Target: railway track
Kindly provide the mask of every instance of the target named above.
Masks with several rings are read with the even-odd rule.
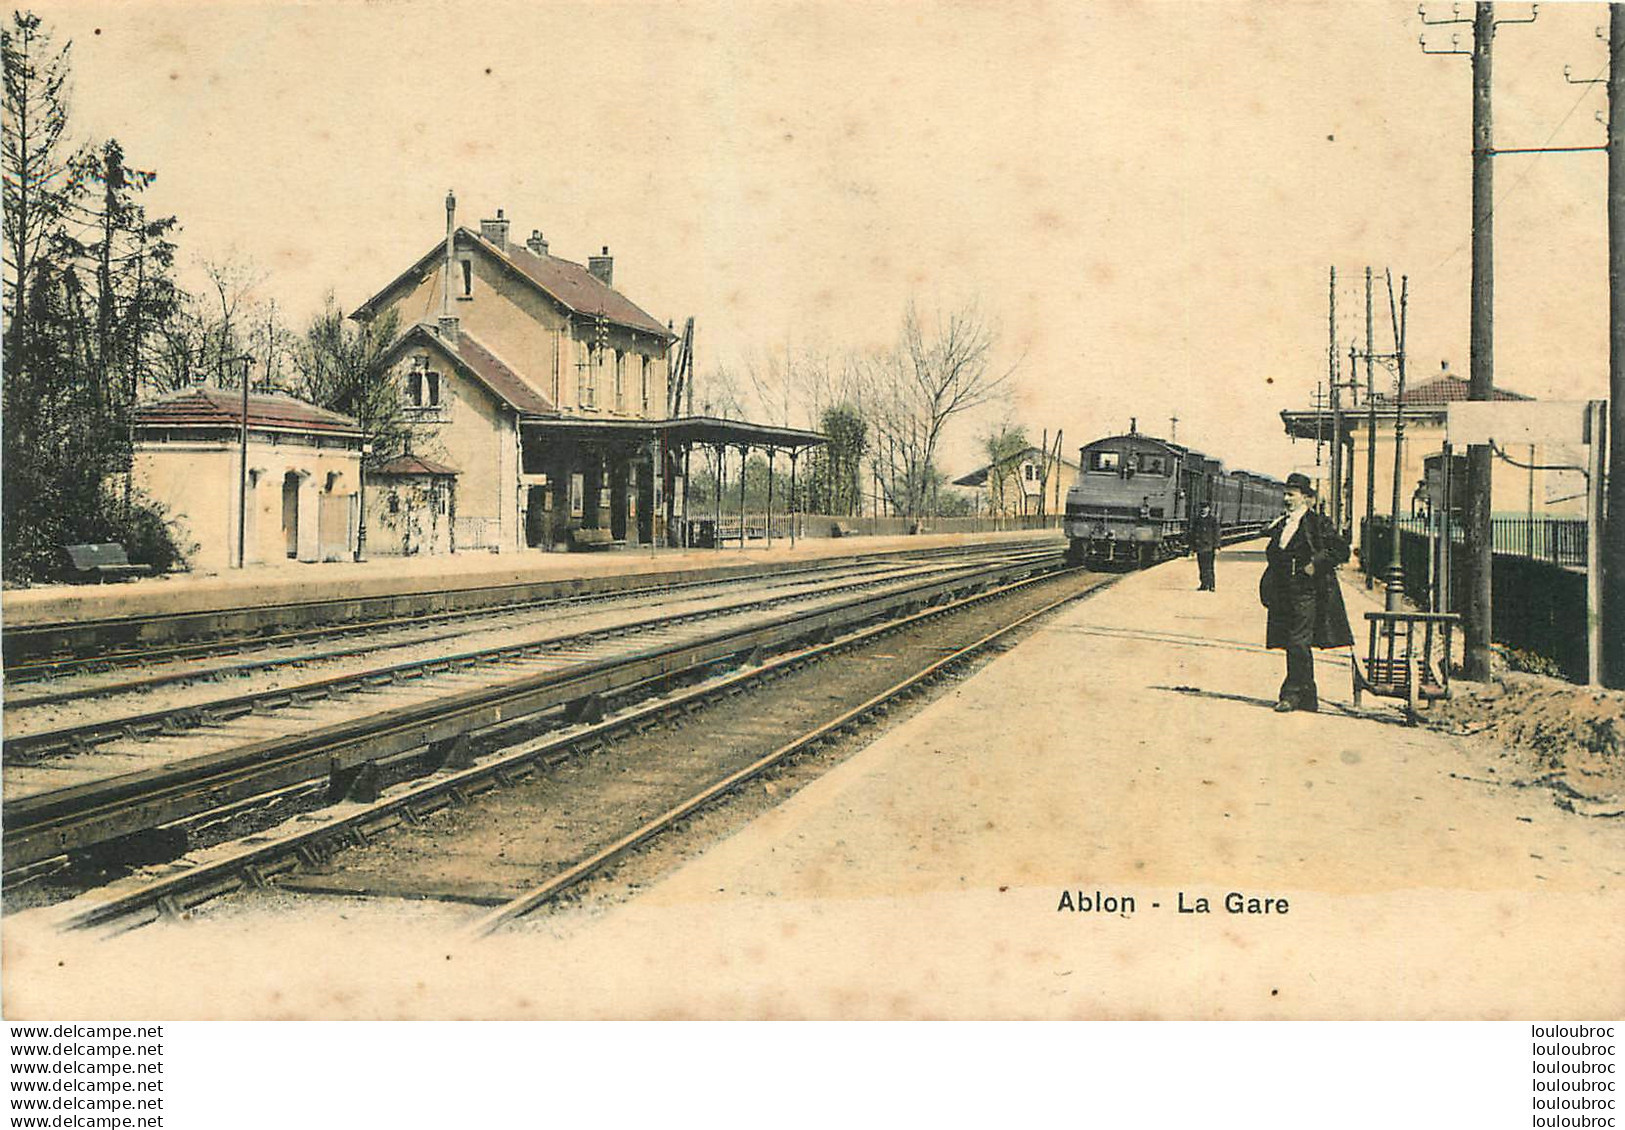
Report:
[[[730,582],[749,583],[771,576],[790,578],[897,561],[950,558],[1010,547],[995,544],[975,547],[940,547],[901,554],[871,553],[792,563],[759,563],[654,573],[612,574],[598,577],[524,582],[148,614],[65,620],[8,627],[0,641],[6,683],[13,686],[182,660],[241,655],[426,624],[450,624],[506,613],[530,613],[582,604],[641,598]]]
[[[281,669],[462,640],[470,634],[533,623],[537,614],[568,617],[589,610],[652,605],[688,594],[716,593],[744,587],[789,588],[824,576],[896,569],[902,559],[855,566],[825,565],[787,572],[623,590],[605,594],[587,594],[405,619],[388,619],[369,625],[344,625],[261,638],[127,652],[101,659],[88,659],[71,668],[41,678],[27,679],[7,694],[7,709],[13,712],[98,698],[147,692],[192,682],[274,672]],[[102,679],[97,676],[156,667],[164,670],[128,678]],[[310,648],[335,639],[333,646]]]
[[[620,698],[628,705],[611,716],[542,735],[501,742],[476,759],[400,785],[370,802],[339,805],[286,824],[277,832],[227,843],[161,876],[133,877],[59,908],[58,923],[69,928],[111,927],[123,929],[179,914],[223,894],[271,886],[311,891],[336,890],[331,863],[398,835],[427,834],[443,810],[465,809],[488,795],[539,786],[553,769],[588,754],[637,742],[642,734],[662,744],[672,728],[699,724],[708,740],[720,721],[714,712],[737,699],[744,714],[752,713],[745,690],[804,677],[824,658],[850,654],[860,669],[864,659],[897,661],[904,649],[892,641],[977,609],[988,623],[968,625],[975,639],[943,647],[940,634],[910,647],[910,671],[855,705],[847,705],[744,764],[706,765],[706,780],[648,820],[642,817],[574,844],[548,876],[511,897],[474,899],[488,909],[469,929],[475,937],[502,928],[758,775],[865,723],[1052,609],[1111,582],[1111,578],[1050,566],[988,578],[988,587],[972,593],[956,592],[939,604],[877,623],[849,619],[844,634],[674,690],[670,675],[623,688]],[[797,703],[809,697],[793,685],[782,692]],[[522,796],[516,802],[533,812],[534,799]],[[629,809],[637,814],[651,802],[641,799]],[[1020,605],[994,613],[994,605]]]
[[[640,635],[589,641],[586,646],[542,648],[534,659],[518,660],[499,652],[451,657],[413,668],[416,673],[377,671],[372,685],[363,677],[347,694],[377,697],[364,713],[325,724],[290,725],[288,719],[265,718],[265,706],[238,702],[212,716],[200,710],[193,732],[165,733],[163,721],[153,722],[166,745],[184,744],[214,726],[270,727],[272,734],[252,740],[215,737],[212,749],[146,770],[94,777],[84,783],[8,797],[4,807],[4,864],[9,877],[65,855],[89,852],[103,861],[137,857],[146,850],[171,851],[185,842],[184,823],[250,805],[257,799],[325,781],[332,797],[363,796],[391,773],[432,769],[455,757],[459,742],[534,725],[538,716],[563,709],[571,719],[591,718],[602,699],[699,673],[742,654],[761,654],[946,599],[953,594],[1052,569],[1059,561],[1059,549],[1008,553],[1001,559],[944,567],[933,574],[890,581],[873,592],[822,593],[778,607],[737,609],[685,623],[645,624]],[[316,685],[289,696],[284,711],[305,708],[327,688]],[[87,737],[66,747],[69,757],[100,754],[106,744]],[[60,731],[38,738],[62,748]],[[8,760],[19,755],[13,743],[8,743]]]
[[[516,675],[540,665],[549,667],[599,654],[625,636],[666,634],[678,625],[760,610],[801,599],[826,597],[954,565],[940,560],[929,564],[905,563],[832,571],[791,581],[776,578],[732,597],[725,595],[740,582],[730,582],[708,593],[691,591],[688,598],[654,600],[633,607],[618,603],[615,610],[579,609],[573,617],[551,616],[539,625],[533,617],[484,625],[482,634],[429,635],[330,652],[303,653],[268,661],[202,668],[104,686],[78,688],[67,701],[78,703],[78,719],[66,725],[52,725],[54,707],[63,705],[64,696],[8,696],[6,718],[6,765],[27,766],[61,753],[85,754],[107,743],[179,737],[202,727],[218,728],[235,719],[379,690],[410,681],[422,685],[439,676],[495,666],[498,676]],[[332,676],[289,683],[276,681],[242,694],[221,694],[217,683],[234,677],[259,676],[279,669],[326,664],[340,668]],[[130,712],[123,702],[146,703],[146,693],[183,684],[198,684],[192,693],[171,694],[163,706]],[[378,665],[377,656],[404,649],[417,649],[419,658]],[[465,648],[447,653],[437,646],[454,640]],[[8,783],[13,791],[35,791],[14,779]],[[483,639],[497,641],[485,646],[466,646]],[[345,664],[335,660],[363,658],[365,662]],[[1007,559],[1006,553],[983,559]]]

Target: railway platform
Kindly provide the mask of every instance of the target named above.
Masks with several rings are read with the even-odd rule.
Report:
[[[12,921],[13,1003],[24,1015],[585,1018],[1478,1018],[1596,1019],[1625,1011],[1625,825],[1563,811],[1540,783],[1497,780],[1495,751],[1479,740],[1408,725],[1391,702],[1353,707],[1347,656],[1317,652],[1321,713],[1274,713],[1283,657],[1263,648],[1264,616],[1255,599],[1263,555],[1243,546],[1219,554],[1217,593],[1199,592],[1190,558],[1128,576],[1043,618],[1024,638],[782,801],[769,778],[743,786],[747,808],[766,811],[704,849],[674,844],[675,868],[629,860],[614,881],[636,890],[625,902],[586,898],[476,942],[459,934],[471,911],[449,902],[339,899],[305,917],[229,906],[205,923],[170,922],[109,942],[31,934]],[[1356,578],[1344,578],[1351,617],[1375,605]]]
[[[1153,568],[1058,613],[1017,646],[804,790],[547,956],[577,978],[602,964],[616,968],[617,1000],[554,999],[565,1014],[839,1017],[1260,1018],[1477,1018],[1618,1016],[1625,1007],[1625,827],[1564,812],[1544,789],[1497,784],[1485,748],[1404,722],[1392,704],[1353,710],[1347,656],[1317,652],[1321,714],[1272,712],[1284,660],[1263,647],[1264,615],[1255,598],[1263,554],[1241,547],[1220,554],[1217,593],[1197,592],[1194,560]],[[1375,605],[1356,577],[1343,579],[1351,617]]]
[[[361,562],[275,563],[217,573],[179,573],[107,585],[46,585],[6,591],[0,601],[7,628],[70,621],[274,606],[292,603],[411,594],[443,588],[486,588],[555,582],[578,582],[585,587],[602,578],[690,573],[746,567],[1007,540],[1058,539],[1057,530],[799,539],[793,549],[786,540],[740,548],[673,550],[631,548],[592,554],[531,551],[514,554],[467,553],[450,556],[378,557]]]

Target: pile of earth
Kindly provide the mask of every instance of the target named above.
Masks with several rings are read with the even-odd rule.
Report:
[[[1496,773],[1503,781],[1552,787],[1561,806],[1587,816],[1625,817],[1625,692],[1575,686],[1552,678],[1522,674],[1509,674],[1488,684],[1456,683],[1453,698],[1438,702],[1424,715],[1429,725],[1457,735],[1475,735],[1495,747],[1504,765]]]

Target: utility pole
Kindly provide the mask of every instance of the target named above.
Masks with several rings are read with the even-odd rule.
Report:
[[[1423,53],[1470,55],[1472,71],[1472,214],[1470,308],[1470,401],[1493,399],[1493,178],[1491,158],[1494,154],[1491,107],[1492,85],[1492,48],[1495,29],[1503,24],[1535,22],[1537,10],[1526,19],[1496,21],[1492,3],[1478,0],[1473,19],[1428,20],[1420,8],[1424,27],[1471,23],[1474,32],[1472,51],[1457,50],[1453,37],[1451,50],[1431,50],[1422,39]],[[1488,444],[1469,445],[1466,538],[1466,583],[1465,669],[1468,679],[1487,680],[1491,672],[1493,546],[1491,532],[1492,452]]]
[[[1603,681],[1609,687],[1625,688],[1625,15],[1617,5],[1611,5],[1609,34],[1608,121],[1608,183],[1607,198],[1610,304],[1610,392],[1607,500],[1601,545]],[[1604,437],[1594,433],[1590,438],[1592,445],[1603,443]],[[1592,466],[1601,466],[1594,445]]]
[[[1406,340],[1408,289],[1408,276],[1403,276],[1398,317],[1394,318],[1395,348],[1397,363],[1397,385],[1395,401],[1394,467],[1390,529],[1390,549],[1385,596],[1385,610],[1391,612],[1403,611],[1404,577],[1402,562],[1400,525],[1404,434],[1404,397],[1406,374]],[[1388,284],[1391,318],[1393,298],[1390,275]]]
[[[1493,5],[1482,0],[1475,5],[1472,69],[1473,102],[1471,290],[1470,321],[1470,400],[1492,400],[1494,377],[1493,354],[1493,198],[1491,93],[1492,83]],[[1477,444],[1468,448],[1467,583],[1466,672],[1470,679],[1487,680],[1491,674],[1493,546],[1491,520],[1493,458],[1489,445]]]
[[[1374,340],[1372,270],[1369,265],[1365,268],[1366,362],[1366,391],[1368,412],[1367,427],[1367,469],[1365,517],[1360,539],[1362,564],[1364,568],[1367,590],[1373,586],[1376,570],[1371,558],[1370,530],[1374,518],[1377,422],[1374,377]]]
[[[1336,335],[1336,268],[1332,266],[1329,273],[1329,318],[1328,373],[1332,436],[1331,445],[1330,480],[1332,488],[1331,516],[1334,528],[1341,533],[1342,463],[1342,446],[1339,386],[1339,359]]]

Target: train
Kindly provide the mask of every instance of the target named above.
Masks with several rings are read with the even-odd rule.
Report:
[[[1097,439],[1081,448],[1078,476],[1068,492],[1063,523],[1072,562],[1095,566],[1144,566],[1188,552],[1190,523],[1205,503],[1212,505],[1219,522],[1221,540],[1227,543],[1255,536],[1282,511],[1284,484],[1271,477],[1240,470],[1228,471],[1215,459],[1171,441],[1140,433],[1132,421],[1129,433]]]

